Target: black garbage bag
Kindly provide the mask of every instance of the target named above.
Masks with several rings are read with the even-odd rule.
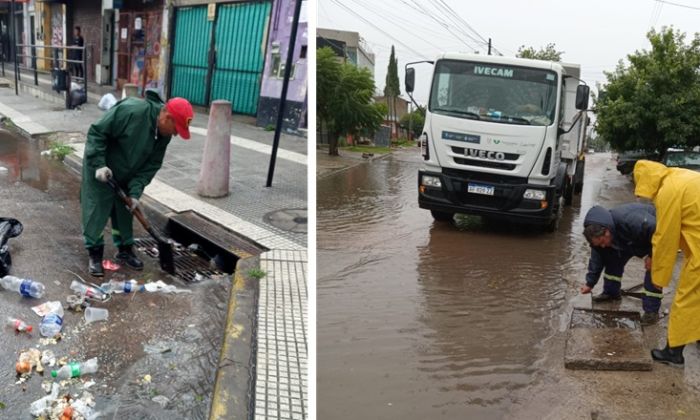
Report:
[[[7,243],[9,239],[19,236],[23,232],[23,227],[22,223],[15,219],[11,218],[4,218],[0,217],[0,277],[3,277],[9,273],[11,265],[11,256],[9,251],[9,247]]]

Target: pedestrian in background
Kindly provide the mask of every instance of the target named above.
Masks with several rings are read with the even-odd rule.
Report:
[[[84,243],[89,255],[88,272],[94,276],[104,276],[102,262],[104,247],[103,231],[107,222],[111,217],[113,242],[119,251],[115,257],[117,261],[137,270],[142,270],[143,264],[133,251],[133,217],[131,212],[139,203],[143,191],[161,167],[167,147],[173,135],[178,134],[184,139],[190,139],[189,125],[193,117],[192,105],[184,98],[172,98],[165,105],[156,92],[147,90],[145,99],[129,97],[117,103],[98,121],[91,126],[88,132],[83,161],[81,192],[81,212]],[[132,207],[128,210],[117,195],[106,183],[112,176],[131,199]]]
[[[71,64],[70,68],[72,68],[72,75],[80,78],[84,78],[83,58],[83,50],[71,50],[71,54],[72,60],[79,61],[79,63],[69,63]],[[81,34],[81,26],[75,26],[73,33],[73,47],[84,47],[84,39]]]
[[[683,349],[686,344],[700,340],[700,173],[691,170],[678,168],[669,168],[660,163],[641,159],[634,166],[635,195],[652,200],[656,208],[657,220],[656,230],[652,239],[653,250],[651,267],[653,283],[658,287],[667,287],[671,281],[679,247],[683,253],[683,263],[670,312],[668,327],[668,340],[665,348],[652,350],[653,359],[662,362],[680,365],[684,364]]]
[[[634,256],[644,258],[645,266],[643,306],[642,325],[650,325],[658,321],[663,291],[653,285],[650,270],[650,256],[652,252],[652,239],[656,226],[655,207],[649,204],[633,203],[619,206],[609,210],[600,206],[594,206],[588,212],[584,220],[584,235],[591,246],[591,251],[585,285],[581,287],[581,293],[585,294],[590,293],[597,283],[602,272],[604,277],[603,292],[592,298],[593,302],[615,301],[621,299],[621,283],[625,265]]]

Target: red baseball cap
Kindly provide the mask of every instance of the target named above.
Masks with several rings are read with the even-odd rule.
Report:
[[[166,109],[173,119],[175,123],[177,132],[179,136],[186,140],[190,139],[189,125],[193,118],[193,110],[189,101],[183,98],[177,97],[169,100],[165,105]]]

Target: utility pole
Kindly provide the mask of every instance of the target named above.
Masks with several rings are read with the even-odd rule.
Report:
[[[19,70],[17,60],[17,54],[16,49],[17,41],[15,23],[16,16],[15,11],[15,0],[11,0],[11,5],[10,20],[12,35],[11,39],[10,52],[14,57],[13,62],[15,85],[15,91],[18,96],[18,81],[19,77],[18,72]]]
[[[268,173],[266,187],[271,187],[273,178],[276,159],[284,115],[287,94],[293,59],[299,21],[301,8],[303,0],[296,0],[294,15],[290,37],[283,83],[278,110],[277,121]]]
[[[489,38],[488,41],[488,55],[491,55],[492,45],[491,38]]]
[[[413,140],[412,135],[413,135],[412,126],[413,115],[412,106],[412,102],[409,102],[409,128],[408,137],[409,141]]]

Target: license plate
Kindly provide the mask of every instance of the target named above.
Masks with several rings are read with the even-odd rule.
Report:
[[[494,196],[495,187],[491,186],[485,185],[482,184],[468,183],[468,192],[471,193]]]

